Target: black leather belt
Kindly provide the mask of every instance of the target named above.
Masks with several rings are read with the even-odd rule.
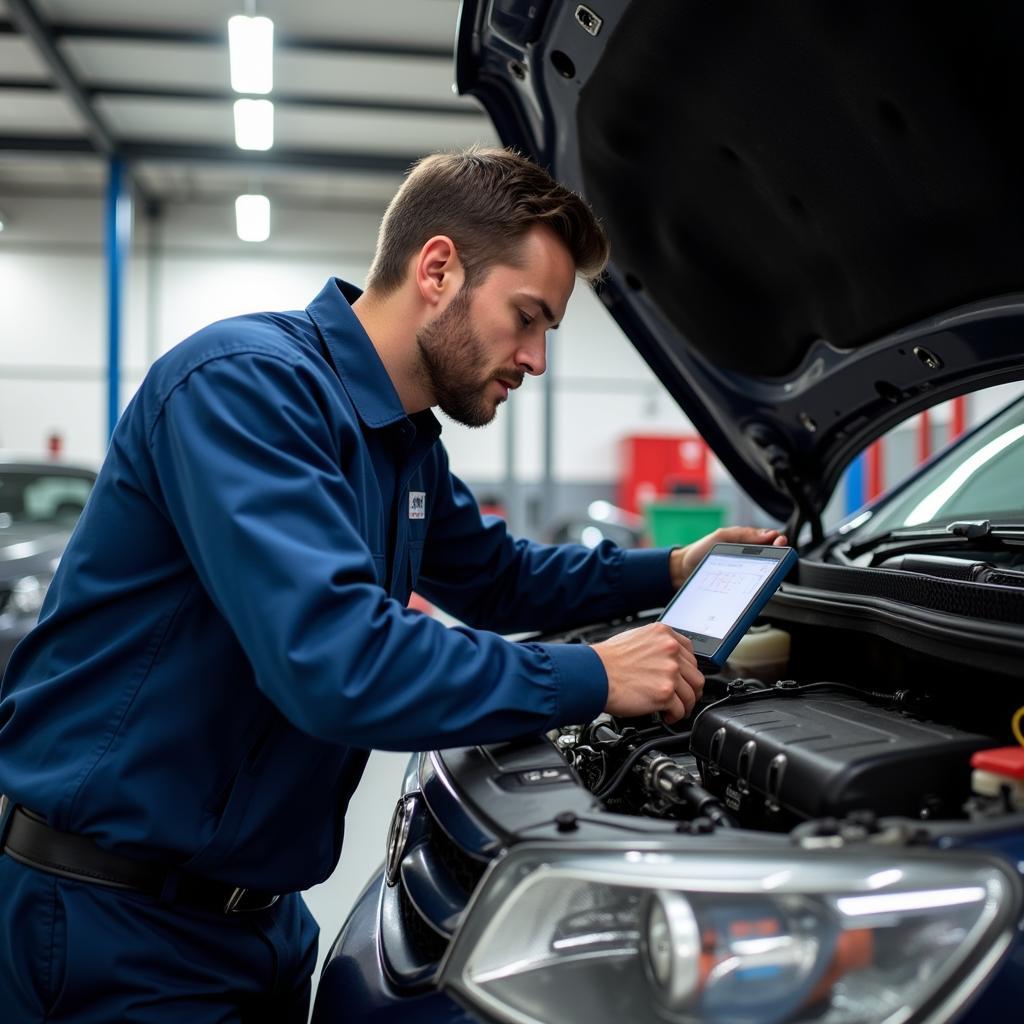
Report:
[[[14,807],[10,814],[5,836],[0,844],[0,852],[25,865],[53,875],[112,888],[142,893],[164,902],[225,914],[241,913],[266,909],[276,903],[279,896],[208,879],[185,872],[109,853],[87,837],[55,830],[37,815],[20,807]],[[0,797],[0,818],[5,799]]]

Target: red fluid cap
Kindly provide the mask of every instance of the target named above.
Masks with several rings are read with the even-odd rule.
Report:
[[[1016,779],[1024,779],[1024,747],[1018,746],[1011,746],[978,751],[972,756],[971,763],[972,768]]]

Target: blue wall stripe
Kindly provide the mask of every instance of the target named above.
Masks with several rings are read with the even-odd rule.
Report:
[[[865,465],[866,457],[862,452],[850,465],[846,474],[846,515],[854,513],[865,504]]]

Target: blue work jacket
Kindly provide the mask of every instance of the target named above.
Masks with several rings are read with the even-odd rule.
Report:
[[[157,360],[117,426],[95,488],[50,586],[38,625],[15,650],[0,691],[0,790],[63,830],[87,835],[116,853],[169,863],[234,884],[276,891],[302,890],[328,877],[340,854],[345,810],[371,748],[415,750],[502,740],[593,717],[606,702],[607,680],[599,657],[587,646],[510,643],[495,632],[571,626],[663,602],[671,593],[667,552],[544,546],[510,537],[501,519],[482,517],[468,489],[450,472],[437,421],[429,411],[407,416],[381,360],[350,306],[359,291],[333,278],[305,311],[249,315],[214,323]],[[450,628],[405,606],[412,587],[474,628]]]

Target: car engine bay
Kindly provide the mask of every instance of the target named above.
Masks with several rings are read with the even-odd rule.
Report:
[[[933,863],[928,852],[1015,837],[1024,821],[1024,700],[1020,691],[1021,640],[1019,625],[1006,619],[992,623],[934,608],[948,603],[947,592],[924,592],[919,605],[817,587],[802,580],[784,583],[720,672],[707,675],[703,695],[688,718],[669,726],[656,715],[627,719],[606,715],[512,742],[431,751],[411,762],[389,833],[385,880],[379,902],[380,956],[393,983],[414,992],[429,986],[457,941],[468,910],[498,886],[517,885],[519,865],[543,866],[600,851],[622,859],[616,870],[658,870],[665,858],[684,861],[696,872],[765,871],[764,864],[797,864],[843,875],[877,865]],[[625,913],[637,938],[636,906],[606,892],[595,904],[558,914],[550,951],[606,940],[615,913]],[[522,639],[546,642],[594,644],[657,619],[656,612]],[[758,888],[756,900],[770,903],[774,942],[794,897]],[[715,916],[733,896],[694,897],[695,914]],[[902,938],[886,931],[884,962],[903,963]],[[798,890],[806,880],[781,867],[769,879],[787,877]],[[870,877],[880,884],[893,873],[880,867]],[[828,896],[801,895],[801,907]],[[612,983],[607,999],[626,998]],[[577,992],[571,983],[544,992]],[[749,918],[749,899],[735,911]]]
[[[751,631],[721,674],[707,676],[704,694],[689,719],[668,727],[655,716],[626,720],[603,716],[588,724],[559,729],[548,735],[584,784],[608,812],[677,821],[679,830],[699,833],[731,828],[776,832],[813,829],[825,836],[845,828],[875,831],[882,816],[921,821],[968,821],[1024,811],[1024,782],[985,771],[985,752],[1019,741],[1024,701],[1013,679],[977,666],[973,670],[896,645],[881,637],[829,628],[763,623]],[[648,621],[643,616],[634,621],[594,627],[560,637],[566,642],[593,642]]]

